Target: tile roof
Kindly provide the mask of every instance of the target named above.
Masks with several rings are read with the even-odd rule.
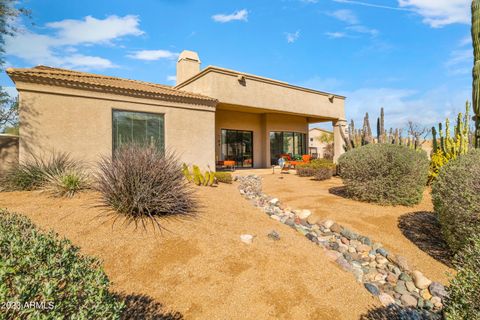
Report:
[[[89,73],[44,66],[37,66],[32,68],[9,68],[6,70],[8,75],[14,80],[37,83],[42,83],[59,86],[72,87],[78,89],[108,92],[125,95],[157,99],[173,101],[188,102],[195,104],[201,104],[214,106],[218,100],[202,95],[181,90],[170,86],[140,81]]]

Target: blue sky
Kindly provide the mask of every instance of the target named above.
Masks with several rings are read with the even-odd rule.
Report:
[[[32,19],[16,21],[21,32],[14,37],[7,39],[7,66],[26,67],[42,64],[173,85],[174,81],[176,57],[184,49],[198,51],[203,67],[215,65],[285,81],[294,84],[345,95],[347,117],[360,122],[366,110],[376,119],[381,106],[385,108],[387,126],[403,127],[410,120],[429,126],[464,109],[465,101],[471,97],[471,71],[473,52],[470,37],[470,23],[469,0],[260,0],[253,1],[149,0],[136,1],[116,0],[90,0],[74,1],[31,0],[20,2],[32,11]],[[3,72],[0,77],[0,85],[8,87],[14,86]]]

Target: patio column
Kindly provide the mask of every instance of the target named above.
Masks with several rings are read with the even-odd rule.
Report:
[[[345,143],[342,137],[342,131],[345,135],[346,126],[347,122],[345,119],[338,119],[332,122],[334,130],[334,155],[333,160],[336,164],[337,162],[339,157],[345,152],[344,147]]]

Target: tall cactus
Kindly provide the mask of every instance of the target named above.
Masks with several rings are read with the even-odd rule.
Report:
[[[432,127],[431,132],[432,132],[433,152],[434,153],[435,153],[439,150],[438,149],[437,132],[435,127]]]
[[[378,143],[385,143],[386,141],[385,136],[386,136],[385,132],[384,121],[384,108],[382,107],[381,109],[380,116],[377,120],[377,135]]]
[[[474,118],[475,122],[475,127],[474,142],[475,148],[480,148],[480,0],[473,0],[471,5],[472,21],[471,33],[474,52],[474,64],[472,74],[473,76],[472,93],[473,110],[475,114]]]

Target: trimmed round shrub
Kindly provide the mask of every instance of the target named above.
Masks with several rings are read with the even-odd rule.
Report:
[[[404,146],[388,144],[370,144],[347,152],[340,157],[338,162],[340,175],[346,188],[347,195],[354,199],[363,201],[374,202],[384,205],[402,205],[411,206],[417,204],[421,201],[427,181],[429,161],[426,152],[413,150]]]
[[[330,169],[331,172],[332,170],[332,175],[335,171],[336,166],[331,160],[325,159],[315,159],[311,161],[312,162],[297,165],[295,169],[296,169],[296,173],[301,177],[313,177],[317,174],[317,169],[322,168]]]
[[[454,263],[457,273],[447,288],[449,295],[447,299],[445,309],[444,307],[445,318],[449,320],[464,320],[462,319],[480,320],[480,235],[477,234],[472,236],[464,248],[455,256]]]
[[[161,152],[153,147],[146,147],[134,144],[129,144],[121,147],[115,151],[112,157],[104,157],[99,164],[99,171],[96,175],[96,190],[100,192],[103,205],[110,208],[131,220],[178,214],[193,214],[197,206],[197,202],[189,185],[182,172],[182,166],[174,154]],[[153,219],[159,227],[157,220]]]
[[[471,235],[480,233],[480,150],[473,150],[468,153],[448,162],[442,169],[432,185],[432,198],[435,211],[438,215],[442,230],[442,234],[452,250],[455,252],[461,249],[466,241]]]
[[[2,302],[1,319],[119,319],[123,309],[123,302],[116,297],[109,289],[110,284],[108,278],[102,269],[100,261],[94,258],[81,255],[78,248],[72,245],[68,240],[59,238],[54,232],[46,233],[40,231],[25,217],[0,210],[0,301]]]
[[[330,179],[333,175],[333,169],[324,167],[320,167],[315,169],[314,179],[319,181],[326,180]]]
[[[215,171],[214,176],[217,182],[221,183],[232,184],[233,181],[232,174],[228,172],[216,172]]]

